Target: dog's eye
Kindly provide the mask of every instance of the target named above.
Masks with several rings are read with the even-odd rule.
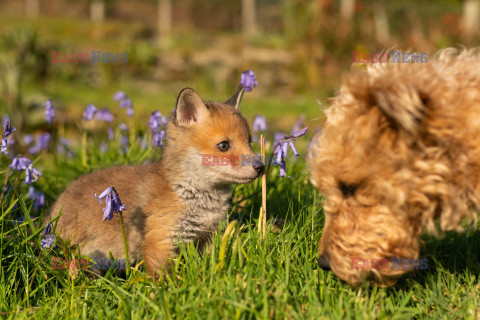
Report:
[[[356,184],[348,184],[343,182],[339,182],[339,187],[342,193],[345,197],[349,197],[354,195],[358,187],[358,185]]]
[[[229,150],[230,147],[228,142],[227,141],[223,141],[218,144],[217,143],[217,147],[220,151],[224,152],[228,150]]]

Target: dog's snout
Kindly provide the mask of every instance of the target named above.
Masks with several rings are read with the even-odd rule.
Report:
[[[255,156],[257,157],[253,157],[252,165],[255,170],[256,170],[259,175],[262,174],[263,174],[265,167],[261,159],[262,158]]]
[[[330,263],[328,255],[324,253],[319,256],[317,262],[318,260],[318,265],[324,270],[330,270]]]

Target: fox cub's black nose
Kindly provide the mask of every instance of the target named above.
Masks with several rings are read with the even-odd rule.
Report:
[[[258,157],[253,157],[252,165],[254,168],[258,173],[258,174],[262,174],[264,171],[265,167],[262,161],[261,162],[261,158],[257,156]]]
[[[317,261],[318,261],[319,266],[324,270],[330,270],[329,258],[327,254],[323,254],[319,256]]]

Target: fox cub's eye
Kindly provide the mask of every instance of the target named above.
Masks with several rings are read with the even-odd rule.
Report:
[[[354,195],[358,187],[358,185],[356,184],[348,184],[343,182],[339,182],[339,187],[343,195],[348,198],[349,197]]]
[[[227,141],[223,141],[218,144],[217,143],[217,148],[221,151],[223,152],[229,150],[230,147],[228,142]]]

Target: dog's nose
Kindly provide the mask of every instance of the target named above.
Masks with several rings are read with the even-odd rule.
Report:
[[[263,174],[265,167],[260,157],[256,156],[254,157],[253,158],[252,165],[255,170],[256,170],[259,175]]]
[[[319,266],[324,270],[330,270],[330,267],[328,254],[327,254],[324,253],[319,256],[317,261],[318,261]]]

